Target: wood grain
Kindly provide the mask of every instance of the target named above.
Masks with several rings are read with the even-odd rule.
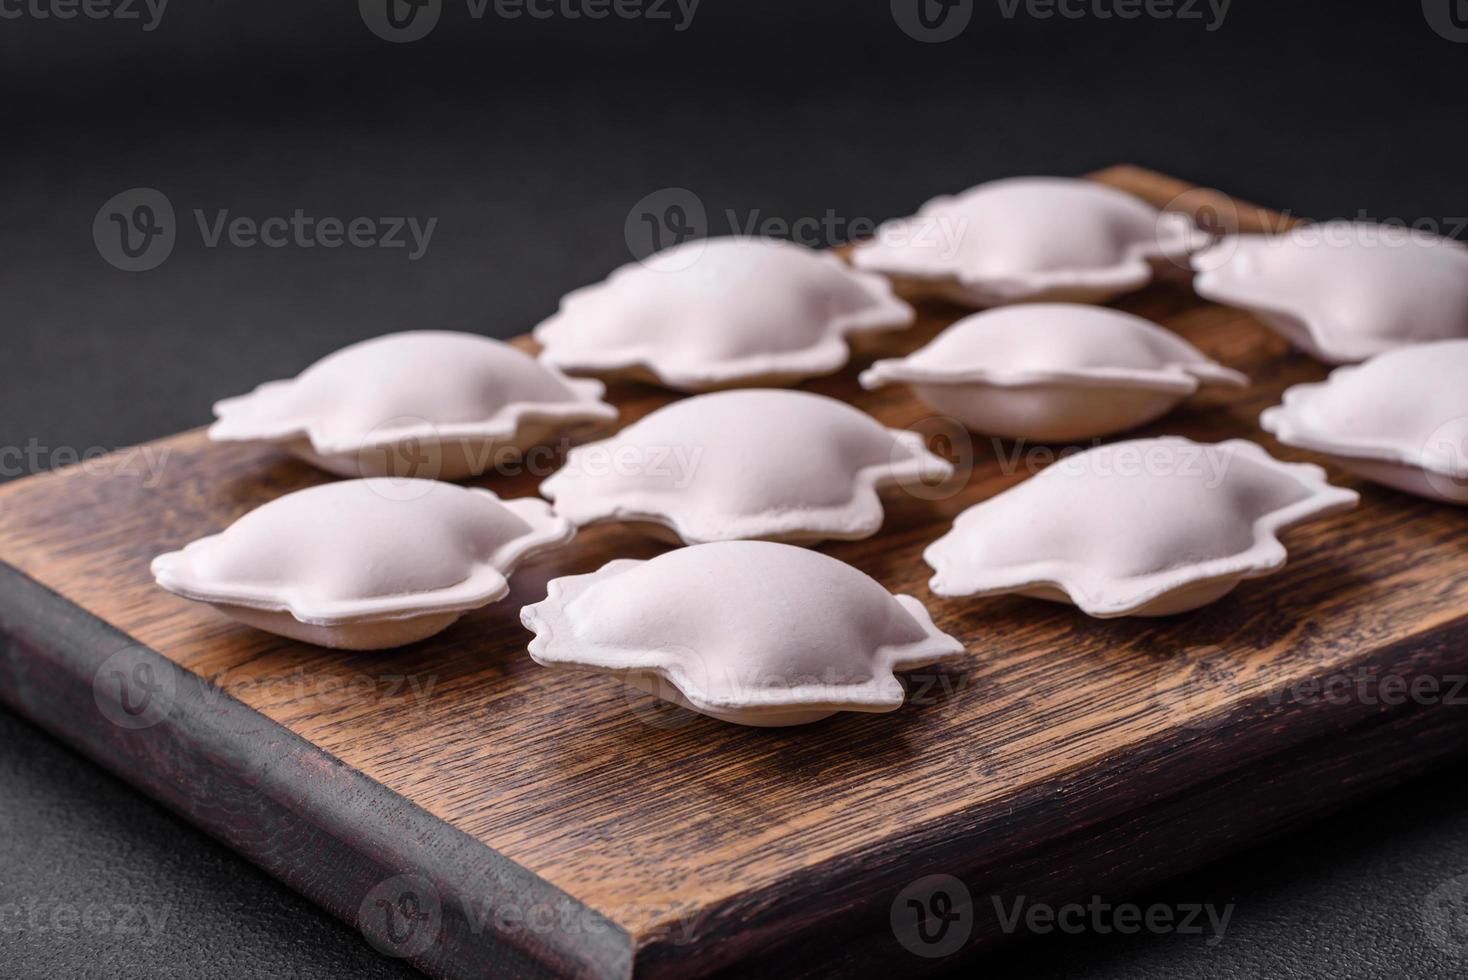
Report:
[[[128,453],[0,487],[0,558],[93,616],[231,695],[283,729],[580,903],[629,937],[639,975],[771,966],[815,973],[842,964],[838,956],[802,960],[801,938],[847,936],[865,968],[889,956],[911,969],[928,964],[902,951],[885,925],[888,906],[903,884],[932,871],[1044,889],[1127,887],[1219,854],[1227,847],[1405,775],[1462,742],[1452,706],[1312,695],[1310,684],[1329,677],[1468,676],[1468,513],[1331,474],[1364,494],[1360,509],[1289,533],[1290,566],[1196,613],[1164,620],[1094,621],[1067,607],[1027,599],[941,600],[928,593],[921,551],[958,511],[1026,477],[1054,458],[1049,447],[1015,447],[953,430],[898,387],[863,393],[854,382],[857,367],[919,345],[964,311],[922,303],[919,328],[865,345],[850,371],[805,386],[852,402],[892,426],[916,426],[968,464],[963,485],[934,499],[898,500],[879,536],[822,549],[928,604],[938,625],[966,642],[967,660],[910,678],[911,703],[890,716],[848,714],[792,731],[736,728],[662,706],[608,678],[552,673],[530,662],[517,608],[544,595],[547,578],[590,571],[614,557],[651,557],[665,547],[617,527],[589,528],[572,547],[523,568],[507,601],[467,617],[439,637],[403,650],[357,655],[311,648],[245,628],[154,588],[146,568],[152,556],[219,529],[255,506],[326,477],[268,448],[210,445],[199,430],[147,445],[162,481]],[[1308,459],[1259,431],[1256,417],[1288,386],[1326,373],[1245,314],[1198,301],[1179,270],[1116,305],[1163,323],[1255,383],[1243,392],[1208,392],[1143,431],[1205,440],[1250,437],[1284,459]],[[1224,227],[1260,228],[1280,218],[1139,168],[1117,167],[1096,176],[1151,201],[1206,213]],[[626,424],[669,400],[667,393],[627,384],[611,389]],[[545,473],[498,474],[483,481],[503,495],[531,494]],[[43,719],[62,732],[85,719]]]

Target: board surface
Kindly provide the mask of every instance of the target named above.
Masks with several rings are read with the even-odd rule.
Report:
[[[861,392],[855,369],[918,346],[965,311],[922,303],[918,328],[865,343],[850,370],[803,386],[850,401],[894,427],[915,426],[963,464],[965,484],[899,501],[878,537],[820,549],[927,603],[938,626],[966,642],[967,659],[910,677],[910,703],[892,715],[846,714],[797,730],[746,729],[688,715],[606,677],[549,672],[529,661],[517,609],[544,596],[547,578],[591,571],[614,557],[648,558],[666,548],[617,526],[587,529],[572,546],[517,571],[512,595],[420,645],[371,654],[325,651],[252,630],[154,588],[147,566],[153,556],[220,529],[255,506],[328,477],[270,448],[211,444],[196,430],[81,466],[0,486],[0,698],[144,788],[359,928],[379,947],[436,975],[661,975],[778,969],[787,975],[941,966],[900,944],[888,920],[900,890],[927,874],[954,875],[976,896],[1118,894],[1415,772],[1461,746],[1468,719],[1446,694],[1468,670],[1468,513],[1362,483],[1328,466],[1333,481],[1362,491],[1360,508],[1289,532],[1290,566],[1192,614],[1161,620],[1091,620],[1069,607],[1016,597],[954,601],[931,596],[920,553],[960,510],[1034,473],[1053,453],[964,435],[934,419],[903,387]],[[1254,439],[1283,459],[1310,459],[1259,431],[1256,417],[1285,387],[1326,373],[1243,313],[1198,301],[1180,273],[1115,305],[1163,323],[1255,383],[1246,390],[1202,394],[1139,433]],[[1119,166],[1095,176],[1147,199],[1255,230],[1271,215],[1148,171]],[[612,386],[625,425],[671,399],[649,386]],[[503,496],[531,495],[553,462],[483,480]],[[1443,697],[1387,697],[1386,676],[1434,680]],[[975,901],[968,951],[998,937],[987,901]],[[162,693],[140,714],[129,681]]]

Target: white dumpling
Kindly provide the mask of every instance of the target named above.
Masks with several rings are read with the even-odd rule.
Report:
[[[563,468],[542,484],[541,492],[555,503],[556,512],[579,525],[605,521],[632,522],[669,530],[685,543],[753,538],[808,543],[826,538],[855,539],[876,534],[884,515],[877,489],[910,481],[938,482],[952,475],[952,465],[928,451],[918,433],[885,428],[870,416],[838,400],[807,392],[780,390],[744,390],[701,395],[666,405],[606,440],[572,448]]]
[[[1468,339],[1408,346],[1380,354],[1359,365],[1336,368],[1324,382],[1292,386],[1283,393],[1283,404],[1265,410],[1259,424],[1283,443],[1322,453],[1343,467],[1366,478],[1431,499],[1468,505]]]
[[[150,568],[158,585],[179,596],[211,604],[235,620],[275,633],[319,645],[347,649],[382,649],[420,640],[446,628],[463,613],[501,599],[510,591],[506,576],[526,557],[570,541],[575,528],[538,498],[502,500],[490,491],[425,480],[377,478],[329,483],[284,495],[246,514],[222,531],[155,558]]]
[[[1253,442],[1235,440],[1209,445],[1174,436],[1110,444],[1062,458],[1035,476],[960,513],[951,530],[927,548],[923,557],[936,572],[929,585],[938,596],[973,596],[1015,593],[1074,604],[1093,617],[1168,615],[1193,609],[1222,597],[1243,579],[1266,575],[1283,567],[1288,554],[1276,535],[1290,526],[1356,506],[1358,494],[1329,484],[1319,466],[1278,462]]]
[[[1108,308],[1073,304],[1027,304],[982,312],[957,321],[926,346],[905,357],[879,361],[861,375],[862,386],[871,389],[894,383],[908,383],[923,402],[974,430],[1009,438],[1059,442],[1089,439],[1133,428],[1158,418],[1205,385],[1244,387],[1248,378],[1213,361],[1177,335],[1145,319]]]
[[[1130,194],[1090,180],[1048,177],[1023,177],[986,182],[957,195],[938,197],[924,204],[916,215],[883,224],[873,239],[858,246],[851,257],[855,267],[886,274],[911,289],[977,307],[1037,300],[1099,302],[1146,286],[1153,278],[1153,260],[1181,261],[1210,239],[1186,215],[1161,211]]]
[[[761,726],[804,724],[840,711],[885,712],[901,707],[906,693],[893,672],[950,660],[964,653],[961,643],[938,630],[918,599],[892,594],[858,569],[818,552],[771,542],[739,541],[698,545],[672,551],[647,561],[616,560],[594,573],[551,580],[547,600],[522,609],[522,621],[535,635],[528,652],[541,665],[605,672],[690,709],[733,723]]]
[[[1247,310],[1299,348],[1328,364],[1354,363],[1402,345],[1468,337],[1468,248],[1453,240],[1425,233],[1362,223],[1329,222],[1280,233],[1229,236],[1194,256],[1195,290],[1201,297]]]
[[[849,361],[848,334],[906,327],[915,319],[911,307],[894,296],[888,283],[880,277],[854,271],[834,256],[778,240],[726,237],[688,242],[616,270],[604,281],[572,292],[562,299],[558,312],[535,328],[534,337],[543,347],[541,360],[569,372],[650,380],[683,392],[738,386],[785,384],[838,371]]]
[[[506,343],[473,334],[443,331],[411,331],[382,336],[345,347],[313,364],[294,379],[265,383],[250,394],[217,402],[210,438],[217,441],[261,441],[273,443],[334,474],[345,476],[421,476],[453,480],[482,473],[501,460],[500,453],[522,451],[577,423],[615,420],[617,410],[600,399],[605,389],[598,381],[572,379]]]

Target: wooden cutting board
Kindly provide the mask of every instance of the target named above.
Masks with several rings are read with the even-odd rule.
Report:
[[[0,699],[165,803],[397,955],[435,976],[683,976],[721,971],[789,976],[936,969],[1003,936],[991,898],[1049,901],[1099,894],[1108,900],[1400,779],[1461,748],[1468,721],[1457,686],[1468,670],[1468,513],[1333,475],[1363,493],[1360,509],[1289,533],[1290,567],[1193,614],[1162,620],[1094,621],[1067,607],[1029,599],[936,600],[919,554],[961,509],[1018,481],[1047,458],[934,427],[935,446],[973,464],[967,485],[952,494],[903,502],[877,538],[823,549],[928,604],[939,626],[966,641],[967,660],[911,678],[911,703],[892,715],[845,714],[806,728],[773,730],[733,727],[663,706],[609,678],[552,673],[530,662],[517,608],[542,597],[548,577],[589,572],[614,557],[649,557],[664,548],[616,526],[587,530],[572,547],[517,572],[513,595],[428,642],[397,651],[357,655],[307,647],[246,628],[153,587],[148,561],[324,475],[271,449],[210,445],[201,430],[0,488]],[[1305,459],[1259,431],[1256,417],[1289,384],[1321,378],[1325,370],[1242,313],[1200,302],[1179,277],[1122,300],[1121,307],[1162,322],[1256,383],[1249,390],[1201,396],[1146,430],[1206,440],[1251,437],[1286,459]],[[1249,231],[1272,216],[1148,171],[1119,166],[1095,179]],[[931,425],[903,387],[862,393],[851,371],[807,386],[850,401],[892,426]],[[963,311],[931,304],[914,332],[889,336],[861,360],[914,348]],[[629,422],[669,400],[654,389],[627,385],[611,392]],[[918,910],[949,911],[950,929],[915,935]],[[534,493],[537,475],[490,480],[507,497]],[[949,881],[944,896],[910,884],[931,874],[963,881],[972,904]]]

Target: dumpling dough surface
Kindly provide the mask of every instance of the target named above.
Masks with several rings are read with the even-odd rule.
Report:
[[[786,382],[839,370],[850,357],[845,337],[853,333],[910,326],[914,313],[880,277],[854,271],[832,255],[781,241],[730,237],[689,242],[619,269],[603,282],[574,291],[563,298],[559,311],[536,328],[533,336],[544,347],[541,360],[571,372],[646,377],[678,390],[695,391],[731,386]]]
[[[616,418],[616,409],[600,400],[605,388],[598,381],[571,379],[506,343],[472,334],[443,331],[408,331],[362,341],[328,355],[292,379],[265,383],[249,394],[220,401],[213,407],[218,419],[208,432],[213,441],[271,441],[340,476],[406,475],[391,463],[434,454],[433,476],[454,479],[482,471],[502,446],[521,450],[565,426]]]
[[[1151,258],[1180,260],[1209,240],[1185,215],[1162,212],[1133,196],[1094,181],[1051,177],[1024,177],[986,182],[957,195],[936,198],[923,205],[917,215],[883,224],[872,241],[859,245],[852,256],[856,267],[891,275],[917,288],[926,287],[952,300],[982,307],[1022,301],[1055,300],[1098,302],[1145,286],[1152,278]]]
[[[1282,404],[1265,410],[1259,424],[1286,444],[1325,454],[1347,469],[1380,483],[1443,502],[1468,504],[1468,341],[1464,339],[1408,346],[1382,353],[1361,364],[1337,368],[1322,382],[1292,386],[1284,392]]]
[[[919,434],[884,428],[872,417],[836,399],[802,391],[746,390],[700,395],[673,403],[650,414],[609,439],[571,449],[564,468],[542,484],[542,494],[555,501],[557,512],[580,524],[609,520],[652,521],[671,528],[687,543],[744,538],[764,538],[792,541],[865,537],[878,531],[884,515],[877,488],[912,480],[938,481],[952,474],[951,464],[927,451]]]
[[[840,710],[891,711],[902,704],[905,694],[892,672],[950,659],[963,653],[960,643],[937,630],[921,603],[909,596],[895,596],[857,569],[817,552],[769,542],[739,541],[690,546],[645,561],[617,560],[592,574],[552,580],[546,601],[522,609],[523,623],[537,635],[528,649],[538,663],[604,671],[629,677],[643,671],[658,674],[676,687],[681,704],[725,720],[758,725],[804,723]]]
[[[977,431],[1010,438],[1046,441],[1076,441],[1130,429],[1160,417],[1203,386],[1245,386],[1248,378],[1215,362],[1175,334],[1147,320],[1116,310],[1086,305],[1036,303],[988,310],[957,321],[924,347],[906,357],[879,361],[861,375],[863,387],[874,388],[893,383],[909,383],[922,401]]]
[[[575,529],[539,499],[502,500],[489,491],[433,481],[379,478],[333,482],[284,495],[244,515],[224,530],[153,559],[152,572],[159,586],[182,597],[213,604],[240,621],[310,642],[356,649],[374,649],[419,639],[447,626],[458,614],[503,598],[509,591],[507,576],[523,558],[571,540]]]
[[[930,586],[938,595],[959,596],[1015,592],[1071,602],[1093,616],[1160,615],[1192,609],[1222,596],[1243,578],[1266,574],[1285,565],[1286,553],[1276,534],[1294,524],[1356,505],[1357,493],[1328,484],[1319,466],[1278,462],[1251,441],[1235,440],[1207,446],[1174,436],[1110,444],[1064,458],[1026,481],[961,513],[950,531],[927,549],[923,557],[936,570]]]
[[[1403,345],[1468,337],[1468,248],[1458,242],[1423,233],[1353,222],[1327,222],[1277,234],[1229,236],[1194,256],[1195,290],[1205,298],[1251,311],[1291,342],[1318,359],[1331,364],[1353,363]]]

